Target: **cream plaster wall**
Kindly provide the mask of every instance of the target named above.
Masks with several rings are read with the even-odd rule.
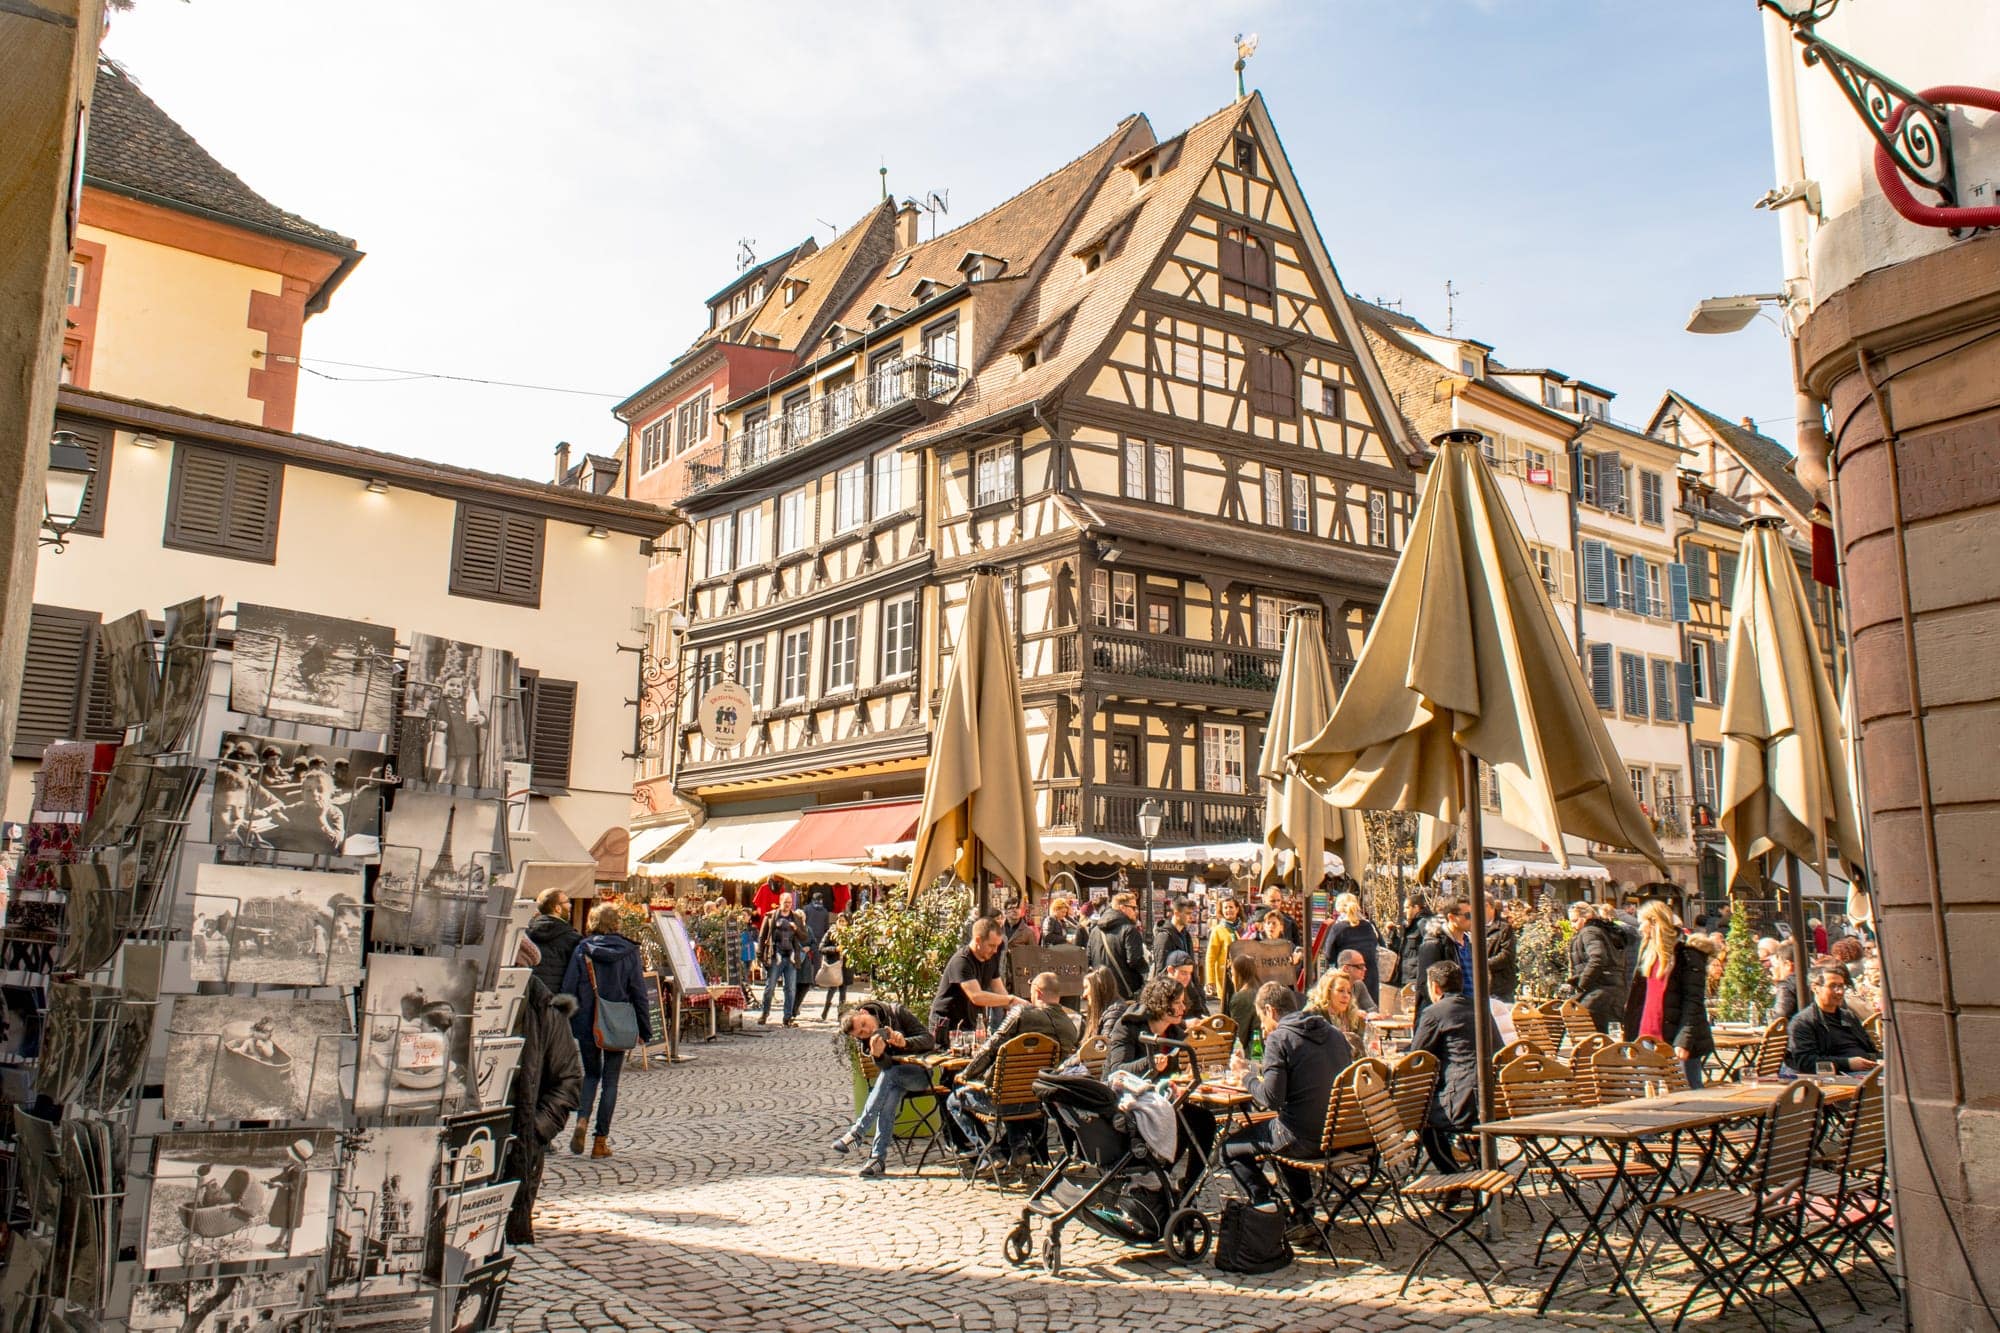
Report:
[[[579,683],[569,798],[556,798],[554,806],[586,845],[628,814],[633,769],[621,755],[632,747],[633,717],[625,702],[636,691],[634,657],[616,652],[617,643],[638,643],[639,635],[628,630],[631,607],[642,603],[647,562],[634,535],[591,538],[584,526],[548,519],[540,609],[454,596],[447,592],[456,501],[392,487],[386,494],[369,493],[360,479],[287,465],[275,565],[166,549],[161,544],[173,450],[141,448],[122,430],[115,438],[104,538],[72,537],[66,552],[41,554],[35,600],[40,603],[99,611],[109,618],[143,607],[157,617],[167,605],[198,595],[220,595],[227,608],[248,601],[390,625],[403,643],[416,631],[514,650],[525,668]],[[31,783],[15,781],[6,817],[24,818]]]
[[[251,293],[279,294],[283,278],[275,273],[84,225],[78,236],[105,246],[88,389],[261,425],[264,403],[249,396],[250,373],[263,367],[266,334],[248,327]]]

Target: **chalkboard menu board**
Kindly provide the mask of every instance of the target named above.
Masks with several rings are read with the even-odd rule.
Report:
[[[666,999],[666,989],[659,974],[649,971],[643,974],[640,987],[641,1002],[648,1015],[654,1037],[654,1044],[668,1045],[669,1024]]]
[[[1288,940],[1240,940],[1231,946],[1229,954],[1232,963],[1239,957],[1250,957],[1256,962],[1259,982],[1277,981],[1290,985],[1296,984],[1297,969],[1292,959],[1294,947]]]
[[[1051,946],[1023,944],[1009,945],[1005,955],[1005,978],[1010,994],[1025,997],[1029,995],[1029,983],[1033,976],[1043,972],[1054,972],[1058,979],[1058,995],[1063,998],[1081,997],[1086,966],[1086,949],[1075,945]]]

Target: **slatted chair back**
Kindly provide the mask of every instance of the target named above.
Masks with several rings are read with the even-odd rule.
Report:
[[[1637,1058],[1652,1070],[1652,1077],[1664,1083],[1667,1092],[1688,1091],[1688,1085],[1685,1071],[1672,1047],[1666,1043],[1649,1038],[1641,1038],[1633,1044]]]
[[[1823,1096],[1816,1082],[1802,1078],[1787,1086],[1763,1121],[1763,1149],[1756,1167],[1757,1186],[1754,1192],[1759,1199],[1772,1201],[1797,1195],[1803,1189],[1812,1163],[1812,1150],[1818,1135]]]
[[[1500,1069],[1496,1077],[1496,1093],[1504,1119],[1575,1109],[1579,1101],[1577,1084],[1570,1066],[1551,1056],[1532,1054],[1517,1059]]]
[[[1523,1002],[1515,1004],[1512,1013],[1515,1030],[1520,1040],[1532,1045],[1543,1055],[1554,1055],[1559,1051],[1564,1033],[1559,1015],[1551,1015],[1535,1004]]]
[[[1494,1068],[1498,1070],[1518,1058],[1538,1053],[1538,1048],[1531,1042],[1518,1039],[1503,1046],[1494,1052],[1493,1059]]]
[[[1437,1057],[1429,1051],[1410,1051],[1400,1057],[1388,1067],[1388,1090],[1400,1120],[1407,1133],[1419,1133],[1424,1127],[1441,1070]]]
[[[1643,1058],[1633,1043],[1608,1043],[1591,1054],[1588,1068],[1594,1101],[1600,1105],[1647,1096],[1647,1084],[1658,1077],[1658,1071],[1651,1060]]]
[[[1766,1026],[1755,1056],[1753,1067],[1756,1076],[1762,1078],[1775,1077],[1781,1072],[1788,1041],[1788,1030],[1786,1020],[1773,1019]]]
[[[1093,1077],[1102,1078],[1108,1052],[1108,1039],[1101,1035],[1094,1035],[1084,1039],[1080,1044],[1077,1053],[1081,1063]]]
[[[1591,1062],[1596,1052],[1612,1044],[1606,1035],[1598,1033],[1594,1033],[1573,1045],[1569,1053],[1568,1061],[1574,1073],[1580,1096],[1588,1103],[1594,1104],[1597,1098],[1591,1068]]]
[[[1863,1021],[1863,1029],[1874,1043],[1878,1051],[1886,1050],[1883,1013],[1879,1010]]]
[[[1227,1069],[1234,1042],[1233,1032],[1220,1031],[1211,1026],[1191,1026],[1186,1031],[1185,1040],[1188,1052],[1194,1061],[1198,1077],[1211,1078]]]
[[[865,1046],[850,1039],[850,1047],[864,1080],[872,1085],[881,1072],[875,1060],[869,1055]]]
[[[1572,999],[1561,1003],[1559,1015],[1565,1034],[1573,1046],[1593,1035],[1601,1035],[1593,1018],[1584,1006]]]
[[[1388,1090],[1387,1081],[1378,1061],[1359,1061],[1352,1078],[1352,1097],[1359,1105],[1368,1126],[1381,1170],[1392,1178],[1414,1158],[1417,1140],[1408,1136]]]
[[[1885,1117],[1885,1099],[1882,1087],[1882,1072],[1879,1066],[1864,1077],[1850,1106],[1840,1163],[1842,1175],[1849,1177],[1881,1174],[1886,1162]]]
[[[1059,1049],[1053,1037],[1044,1033],[1029,1032],[1015,1035],[999,1047],[985,1081],[999,1120],[1008,1121],[1038,1118],[1043,1113],[1033,1088],[1036,1078],[1056,1061]]]
[[[1370,1146],[1373,1136],[1365,1112],[1356,1097],[1355,1087],[1364,1070],[1372,1070],[1373,1076],[1386,1084],[1388,1069],[1381,1061],[1370,1057],[1353,1062],[1337,1076],[1329,1101],[1320,1147],[1323,1157]]]

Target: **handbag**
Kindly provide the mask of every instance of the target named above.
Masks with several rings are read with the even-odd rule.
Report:
[[[814,985],[822,989],[838,989],[845,984],[844,964],[836,958],[822,963],[814,975]]]
[[[640,1044],[639,1031],[636,1008],[630,1002],[604,999],[599,990],[591,960],[586,956],[585,961],[595,1000],[593,1018],[593,1036],[600,1050],[623,1053],[631,1050]]]
[[[1293,1249],[1285,1237],[1287,1218],[1283,1209],[1259,1210],[1241,1199],[1231,1197],[1224,1202],[1217,1234],[1214,1263],[1218,1270],[1249,1274],[1267,1273],[1288,1266],[1294,1261]]]

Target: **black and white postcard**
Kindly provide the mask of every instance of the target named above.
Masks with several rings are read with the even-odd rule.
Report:
[[[226,851],[258,852],[275,850],[320,855],[372,856],[378,851],[384,790],[396,781],[394,762],[388,753],[231,732],[222,737],[211,817],[211,842]]]
[[[518,663],[510,652],[419,633],[413,634],[404,690],[399,752],[405,777],[435,785],[495,791],[503,790],[511,737],[520,727]]]
[[[343,1294],[355,1287],[369,1295],[415,1291],[422,1284],[427,1242],[436,1218],[438,1195],[433,1187],[441,1155],[440,1130],[435,1126],[367,1128],[352,1132],[347,1139],[353,1152],[341,1189],[335,1220],[335,1271],[347,1275],[339,1285]]]
[[[246,866],[204,863],[198,865],[192,902],[191,968],[193,980],[286,985],[355,985],[361,977],[360,921],[364,879],[361,872],[312,871],[265,865]]]
[[[42,990],[37,985],[0,985],[0,1063],[37,1059],[40,1052],[45,1004]]]
[[[508,1181],[499,1184],[469,1190],[450,1196],[446,1203],[443,1238],[445,1248],[462,1252],[469,1267],[481,1264],[498,1254],[503,1240],[505,1222],[520,1182]]]
[[[159,1135],[155,1141],[154,1178],[143,1243],[143,1264],[151,1270],[311,1256],[323,1253],[328,1246],[338,1134],[332,1130],[307,1131],[229,1131]]]
[[[388,1294],[380,1296],[341,1294],[352,1289],[338,1286],[328,1300],[334,1330],[355,1330],[359,1333],[433,1333],[438,1292],[433,1288],[409,1295]]]
[[[229,707],[233,712],[335,728],[387,734],[392,725],[395,631],[390,627],[253,604],[238,604]]]
[[[503,1164],[506,1145],[511,1134],[512,1118],[511,1107],[501,1107],[452,1118],[445,1128],[445,1183],[454,1190],[489,1184],[497,1178]]]
[[[132,1333],[275,1333],[305,1333],[325,1327],[325,1314],[318,1304],[319,1269],[313,1266],[184,1281],[153,1282],[136,1288],[129,1327]]]
[[[372,1116],[428,1109],[448,1114],[478,1107],[471,1043],[472,1013],[478,967],[472,960],[373,953],[368,958],[363,1001],[360,1065],[354,1105],[357,1116]]]
[[[510,1255],[464,1275],[461,1283],[446,1287],[446,1298],[450,1305],[445,1311],[444,1333],[475,1333],[494,1328],[514,1258]]]
[[[339,1113],[343,1105],[340,1077],[342,1059],[352,1044],[346,1001],[298,999],[283,994],[179,996],[173,1000],[165,1075],[163,1113],[169,1121],[328,1119]]]
[[[155,711],[160,686],[159,665],[152,637],[150,619],[146,611],[138,610],[117,619],[104,622],[99,629],[100,650],[105,662],[110,693],[113,723],[121,728],[142,725]]]
[[[502,1037],[483,1040],[475,1044],[475,1083],[479,1107],[488,1109],[509,1104],[513,1075],[520,1064],[525,1042],[523,1037]]]
[[[401,791],[383,818],[381,859],[374,886],[370,943],[446,950],[481,944],[496,933],[488,917],[512,904],[496,905],[496,882],[508,869],[499,832],[502,801],[421,791]]]
[[[149,754],[176,753],[184,750],[204,707],[213,655],[215,634],[221,611],[221,599],[196,597],[166,610],[166,638],[162,652],[161,684],[157,704],[142,733],[142,748]]]

